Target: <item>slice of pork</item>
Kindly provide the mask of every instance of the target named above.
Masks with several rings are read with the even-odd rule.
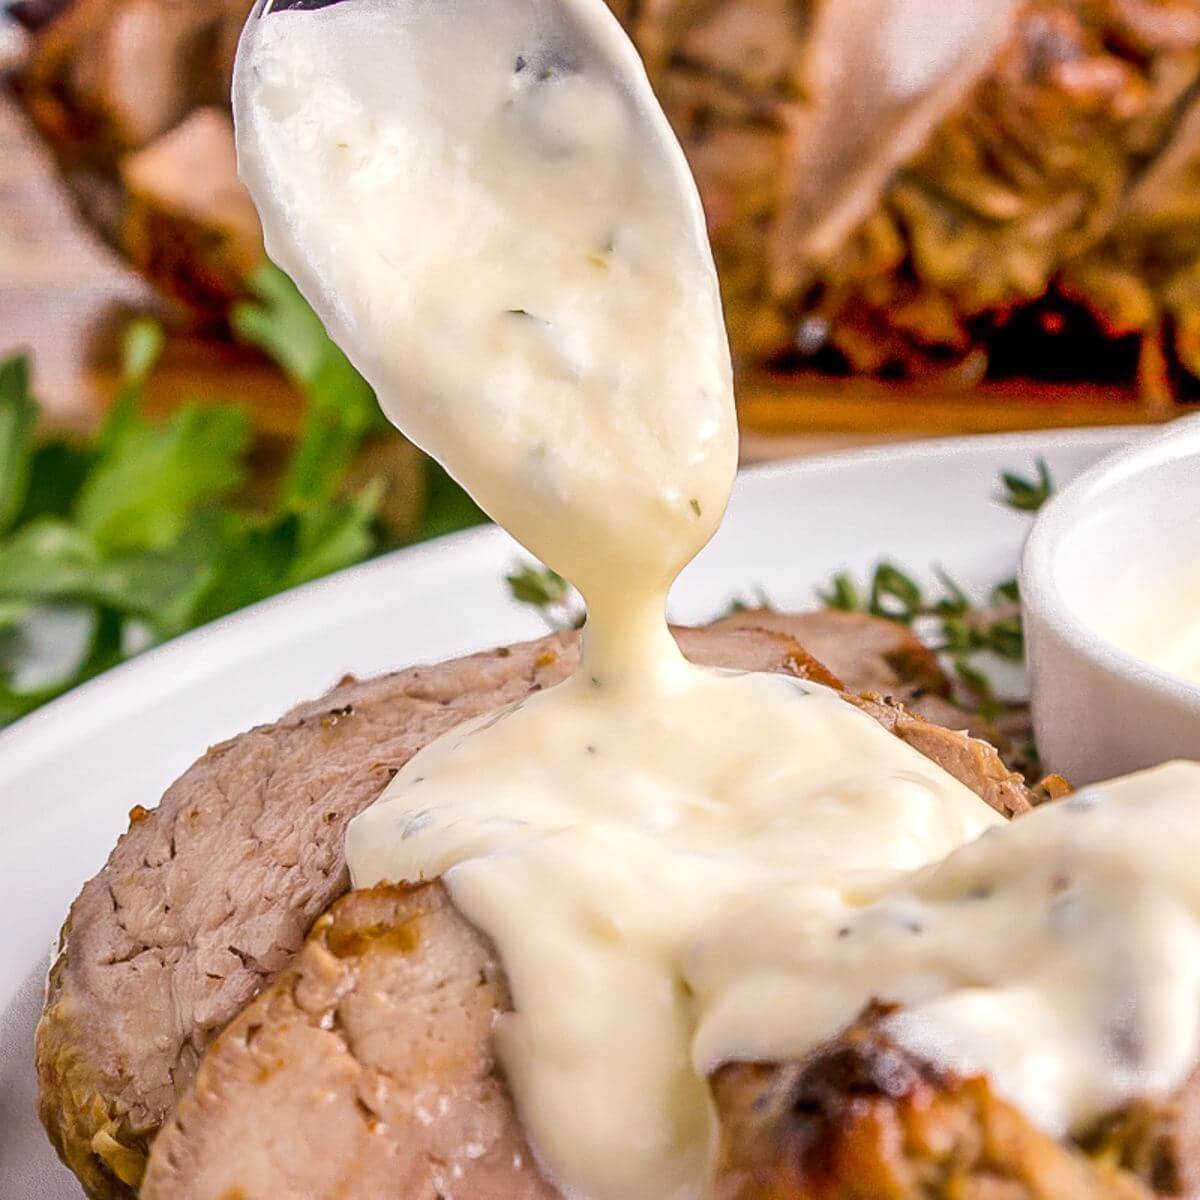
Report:
[[[65,924],[37,1041],[41,1115],[53,1143],[93,1197],[131,1196],[140,1179],[148,1148],[159,1126],[189,1086],[200,1058],[214,1037],[296,955],[311,924],[349,885],[341,847],[347,821],[372,802],[398,768],[424,745],[460,722],[562,680],[577,661],[578,635],[568,634],[365,681],[346,680],[320,700],[299,706],[277,723],[252,730],[210,750],[170,788],[154,811],[137,810],[104,870],[84,887]],[[943,730],[876,701],[861,701],[894,732],[939,761],[1001,811],[1010,813],[1029,806],[1029,793],[985,743]],[[685,653],[698,662],[746,670],[778,671],[836,686],[838,680],[784,631],[721,627],[678,632]]]
[[[491,948],[457,912],[440,883],[410,889],[387,887],[349,894],[321,919],[296,963],[240,1015],[209,1049],[194,1084],[154,1142],[141,1200],[546,1200],[559,1195],[538,1170],[491,1052],[492,1023],[510,1006],[502,971]],[[723,1143],[715,1200],[1150,1200],[1152,1194],[1133,1174],[1042,1134],[980,1078],[962,1079],[933,1067],[892,1042],[879,1024],[887,1010],[876,1006],[846,1032],[800,1063],[730,1064],[713,1079]]]

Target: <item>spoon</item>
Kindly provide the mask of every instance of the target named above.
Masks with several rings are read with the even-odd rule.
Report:
[[[633,48],[602,0],[347,0],[319,7],[258,8],[240,44],[234,90],[240,170],[262,213],[267,251],[291,274],[401,429],[436,457],[511,534],[580,588],[590,608],[581,666],[573,681],[537,699],[520,719],[511,711],[427,749],[429,763],[462,754],[481,796],[525,778],[509,768],[541,762],[540,747],[580,744],[602,710],[617,744],[631,721],[654,732],[693,678],[663,618],[668,585],[716,528],[729,496],[737,449],[730,366],[716,279],[695,184]],[[554,1037],[544,1058],[515,1033],[502,1048],[528,1134],[550,1176],[570,1181],[564,1192],[604,1200],[642,1196],[679,1200],[703,1194],[716,1141],[708,1090],[687,1064],[686,1033],[669,974],[638,967],[632,1006],[651,1036],[623,1047],[630,1069],[611,1075],[607,1056],[579,1050],[589,1038]],[[394,814],[378,808],[355,836],[367,864]],[[588,1026],[601,1043],[624,1030],[629,1013],[619,1004]],[[580,1090],[562,1065],[578,1060],[593,1071]],[[551,760],[561,780],[579,769],[571,755]]]
[[[486,510],[544,560],[579,583],[601,547],[619,537],[611,501],[622,490],[651,532],[668,509],[673,528],[644,538],[643,566],[668,581],[711,535],[724,508],[737,457],[729,353],[701,204],[690,172],[631,42],[600,0],[259,0],[242,36],[235,70],[234,97],[240,172],[260,211],[268,254],[293,278],[334,337],[375,389],[386,413],[410,438],[442,462]],[[574,529],[573,545],[562,545],[563,520]]]

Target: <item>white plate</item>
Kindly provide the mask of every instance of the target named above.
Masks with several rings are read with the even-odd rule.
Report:
[[[81,882],[100,867],[135,804],[153,806],[166,786],[210,744],[278,715],[296,701],[319,694],[347,672],[366,675],[536,635],[543,631],[539,616],[508,599],[502,576],[523,554],[501,531],[487,528],[402,551],[284,595],[190,634],[86,685],[0,734],[0,1193],[0,1200],[74,1200],[80,1191],[54,1157],[35,1119],[31,1043],[48,949]],[[844,454],[757,469],[742,476],[725,525],[672,593],[671,616],[683,622],[704,621],[760,587],[778,607],[811,607],[815,591],[839,568],[863,573],[883,555],[917,572],[941,565],[967,585],[986,586],[1013,572],[1029,520],[996,502],[1000,469],[1030,472],[1035,456],[1045,456],[1057,481],[1064,482],[1133,436],[1128,429],[954,439]]]

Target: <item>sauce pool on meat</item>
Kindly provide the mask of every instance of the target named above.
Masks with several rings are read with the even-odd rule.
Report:
[[[799,1057],[843,1026],[873,997],[903,1003],[897,1033],[957,1065],[990,1072],[1000,1089],[1052,1130],[1069,1131],[1128,1095],[1178,1084],[1195,1058],[1200,1006],[1200,899],[1185,870],[1200,842],[1187,812],[1200,795],[1200,768],[1180,764],[1046,810],[1009,827],[967,788],[825,688],[783,677],[710,671],[684,661],[663,616],[671,582],[718,528],[738,458],[732,377],[716,279],[695,187],[633,49],[600,0],[352,0],[252,18],[238,55],[235,92],[240,168],[261,212],[269,254],[292,275],[405,433],[441,461],[515,538],[578,586],[589,606],[581,668],[564,684],[455,730],[414,757],[349,831],[346,850],[355,886],[443,877],[459,909],[497,945],[516,1005],[496,1029],[496,1045],[533,1150],[565,1195],[600,1200],[696,1200],[709,1194],[719,1138],[706,1076],[726,1059]]]

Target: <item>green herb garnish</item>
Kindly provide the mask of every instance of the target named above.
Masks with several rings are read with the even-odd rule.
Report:
[[[748,611],[765,611],[772,612],[777,611],[775,605],[761,585],[756,585],[753,590],[751,596],[735,596],[730,602],[722,616],[729,616]]]
[[[988,659],[1021,664],[1025,653],[1017,580],[1013,577],[995,584],[983,602],[974,602],[956,581],[941,569],[934,571],[939,587],[934,592],[920,586],[910,574],[886,560],[876,566],[864,588],[848,572],[837,573],[818,595],[825,606],[845,611],[865,612],[909,626],[944,660],[957,687],[956,700],[965,711],[977,713],[989,722],[1014,718],[1024,720],[1026,703],[1002,700],[987,672]],[[1053,481],[1044,459],[1036,460],[1037,479],[1030,480],[1008,471],[1001,475],[1004,490],[999,500],[1021,512],[1035,513],[1053,493]],[[1031,742],[1021,756],[1029,771],[1036,771],[1036,752]]]
[[[544,566],[527,563],[514,568],[505,578],[512,598],[537,609],[551,629],[562,630],[582,627],[585,617],[581,599],[568,582],[554,570]]]
[[[983,602],[974,602],[960,585],[944,571],[936,569],[937,589],[924,588],[910,573],[886,559],[875,566],[865,583],[859,583],[849,572],[837,572],[817,595],[824,606],[842,611],[868,613],[912,628],[945,662],[958,691],[955,700],[965,712],[978,714],[985,720],[1023,724],[1026,704],[1001,699],[987,672],[988,659],[1020,664],[1025,652],[1016,578],[997,583]],[[506,577],[513,599],[537,607],[549,625],[556,629],[579,627],[584,619],[579,599],[563,578],[547,568],[525,565]],[[1053,481],[1045,460],[1037,459],[1034,481],[1006,471],[1001,477],[1005,489],[1001,501],[1023,512],[1034,513],[1053,492]],[[726,614],[754,608],[773,609],[771,601],[760,587],[751,599],[734,598]],[[1036,753],[1031,743],[1020,750],[1021,762],[1027,772],[1036,772]]]
[[[146,418],[142,391],[163,349],[163,333],[152,321],[135,321],[125,332],[121,388],[102,427],[90,440],[38,439],[34,429],[39,407],[30,389],[28,361],[21,355],[0,363],[0,724],[12,720],[143,648],[263,598],[356,562],[399,542],[377,519],[384,484],[377,479],[347,494],[346,474],[364,439],[388,429],[371,390],[331,340],[288,278],[267,266],[249,281],[256,298],[237,307],[232,320],[241,337],[261,347],[294,381],[307,402],[302,430],[273,496],[253,504],[240,493],[249,473],[251,430],[247,410],[239,404],[186,404],[163,422]],[[424,463],[425,510],[407,542],[480,522],[484,517],[443,472]],[[64,620],[82,634],[76,654],[50,678],[29,678],[39,629]]]
[[[1022,512],[1037,512],[1048,499],[1054,490],[1053,481],[1047,465],[1044,459],[1038,458],[1035,463],[1037,475],[1035,479],[1030,479],[1011,472],[1004,472],[1001,476],[1003,487],[1000,499],[1009,506]]]

